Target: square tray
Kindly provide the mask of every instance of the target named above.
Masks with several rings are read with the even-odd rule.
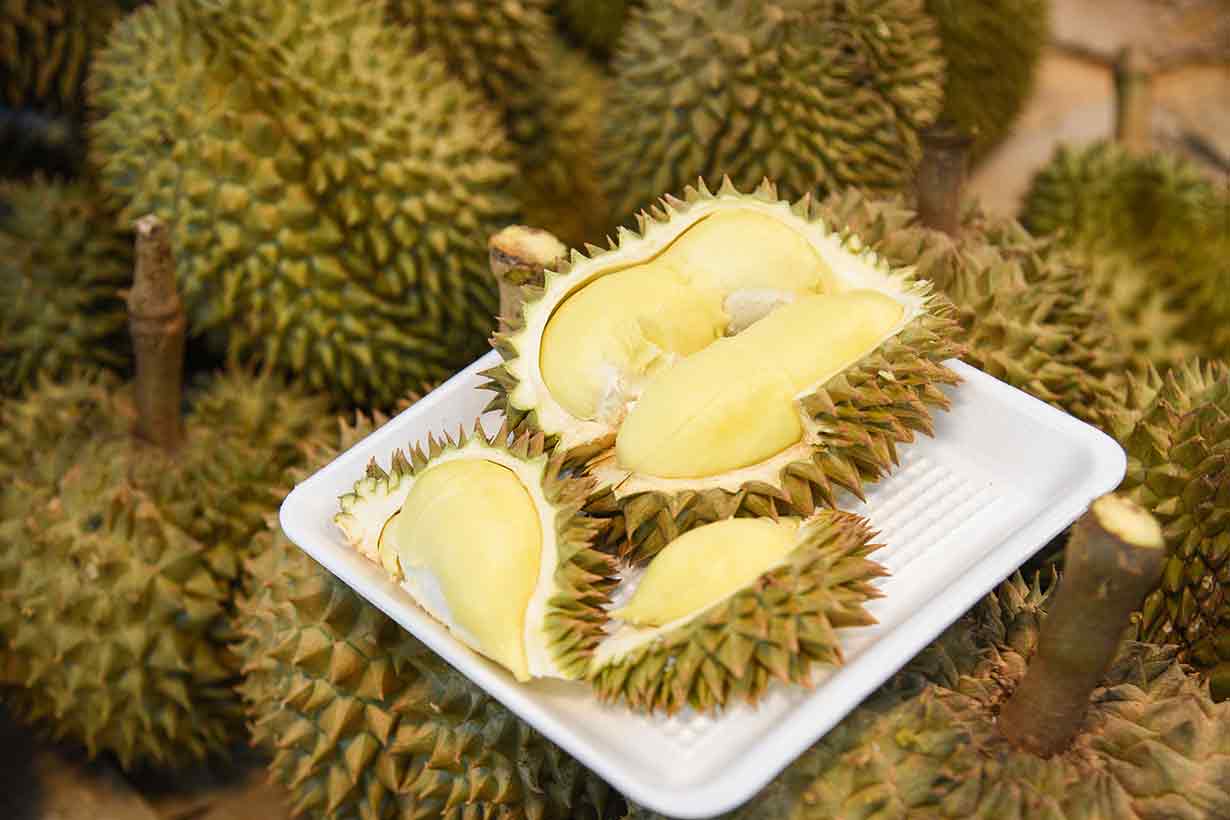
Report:
[[[296,487],[281,506],[281,527],[299,547],[506,706],[638,804],[677,818],[706,818],[733,809],[749,799],[935,637],[1082,513],[1094,498],[1118,486],[1127,468],[1123,450],[1107,435],[961,362],[948,362],[966,381],[950,391],[954,407],[936,415],[936,435],[900,448],[901,468],[870,488],[866,504],[848,495],[841,507],[868,516],[885,547],[873,555],[892,572],[879,582],[885,597],[870,604],[878,625],[844,632],[845,667],[818,675],[815,689],[776,686],[757,707],[741,705],[717,715],[642,716],[618,705],[601,705],[583,684],[563,681],[516,682],[508,673],[461,645],[377,567],[346,546],[332,520],[339,495],[350,490],[371,458],[386,467],[394,450],[472,423],[492,394],[473,389],[484,380],[476,374],[499,363],[495,352],[483,357]],[[482,419],[489,432],[498,428],[500,420],[493,412]]]

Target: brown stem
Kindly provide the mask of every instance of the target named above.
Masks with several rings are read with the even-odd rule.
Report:
[[[544,230],[518,225],[506,227],[489,239],[490,266],[500,288],[500,316],[502,325],[515,318],[522,305],[521,287],[528,285],[543,285],[545,269],[566,258],[567,248],[552,234]]]
[[[1115,127],[1116,140],[1130,153],[1136,155],[1147,154],[1151,149],[1152,93],[1153,65],[1141,49],[1128,46],[1120,52],[1114,67],[1114,80],[1116,96]]]
[[[177,292],[174,261],[167,226],[152,214],[137,221],[136,228],[136,268],[133,286],[128,295],[129,325],[136,359],[135,392],[137,419],[135,433],[139,438],[169,451],[176,450],[183,440],[181,409],[186,320],[182,303]]]
[[[924,225],[954,237],[959,234],[961,222],[961,200],[966,179],[968,155],[973,140],[950,123],[943,121],[922,133],[923,154],[917,177],[917,192],[919,217]]]
[[[1166,556],[1160,524],[1147,511],[1121,496],[1109,495],[1098,498],[1074,527],[1066,550],[1064,574],[1040,635],[1037,653],[1017,690],[1002,708],[997,724],[1000,734],[1023,749],[1046,757],[1064,750],[1082,726],[1092,693],[1114,656],[1131,613],[1138,608],[1145,594],[1158,582]]]

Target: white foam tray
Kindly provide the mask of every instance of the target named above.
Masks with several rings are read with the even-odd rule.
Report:
[[[482,380],[477,373],[499,363],[491,352],[298,486],[281,505],[281,523],[287,535],[303,550],[492,695],[635,802],[676,818],[709,818],[743,804],[958,617],[1079,516],[1094,498],[1118,486],[1127,467],[1123,450],[1105,434],[961,362],[949,363],[966,381],[951,391],[953,410],[937,414],[936,436],[901,448],[901,469],[871,488],[866,504],[848,496],[841,507],[868,516],[886,547],[874,555],[892,574],[880,582],[885,597],[870,604],[879,625],[846,632],[842,642],[848,663],[838,671],[821,675],[814,690],[778,686],[756,708],[741,706],[712,717],[686,713],[669,718],[640,716],[623,707],[598,704],[583,684],[560,681],[515,682],[505,671],[468,650],[419,608],[381,569],[347,548],[332,522],[339,495],[349,490],[371,457],[387,468],[393,450],[471,425],[492,394],[474,389]],[[491,432],[498,428],[499,416],[490,414],[482,421]]]

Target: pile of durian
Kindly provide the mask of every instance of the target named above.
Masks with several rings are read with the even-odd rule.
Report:
[[[639,712],[717,711],[759,701],[773,686],[809,686],[842,660],[842,639],[872,622],[867,606],[880,593],[875,524],[839,509],[887,474],[959,387],[945,361],[956,356],[1108,432],[1130,455],[1121,496],[1159,521],[1165,554],[1135,512],[1111,514],[1139,538],[1101,548],[1105,577],[1149,554],[1119,606],[1093,616],[1057,602],[1089,591],[1088,536],[1074,536],[1058,593],[1048,571],[1004,583],[735,816],[740,818],[1230,817],[1230,652],[1230,197],[1184,160],[1113,143],[1061,151],[1037,177],[1019,223],[968,208],[939,223],[910,194],[938,122],[954,123],[981,158],[1003,137],[1028,96],[1049,25],[1046,0],[104,0],[11,0],[0,5],[0,647],[0,697],[14,716],[129,770],[190,768],[256,742],[302,816],[349,818],[621,818],[620,796],[298,550],[279,529],[275,513],[286,491],[493,344],[504,361],[486,376],[505,425],[414,442],[366,470],[336,511],[340,533],[471,648],[524,682],[548,676],[582,681],[599,698]],[[1056,694],[1087,717],[1067,719],[1059,753],[1000,727],[1015,692]],[[1112,663],[1080,658],[1081,684],[1052,673],[1067,647],[1043,652],[1049,623]]]

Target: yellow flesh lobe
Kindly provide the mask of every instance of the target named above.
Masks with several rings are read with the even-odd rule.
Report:
[[[797,519],[731,519],[693,529],[672,542],[654,558],[627,605],[613,613],[617,617],[636,626],[658,627],[693,614],[732,595],[750,584],[767,571],[782,563],[795,547],[798,524]]]
[[[537,583],[542,551],[542,535],[535,503],[517,476],[508,468],[482,459],[463,459],[431,467],[417,478],[400,512],[388,525],[381,540],[382,559],[391,550],[408,576],[412,569],[428,571],[438,584],[453,623],[475,638],[480,652],[511,670],[519,681],[529,678],[524,640],[526,612]]]
[[[616,447],[617,462],[622,469],[665,478],[704,478],[759,463],[800,441],[804,433],[794,399],[801,391],[829,379],[874,349],[901,320],[905,310],[899,302],[877,291],[861,290],[806,296],[777,309],[736,336],[720,340],[653,377],[619,430]]]
[[[771,217],[744,209],[712,215],[692,227],[655,259],[596,279],[565,299],[545,326],[540,355],[543,380],[557,402],[572,416],[587,419],[600,418],[607,394],[638,394],[641,380],[661,370],[675,356],[691,355],[722,336],[730,319],[722,309],[726,297],[739,290],[766,290],[805,293],[837,289],[837,282],[824,262],[798,233]]]

